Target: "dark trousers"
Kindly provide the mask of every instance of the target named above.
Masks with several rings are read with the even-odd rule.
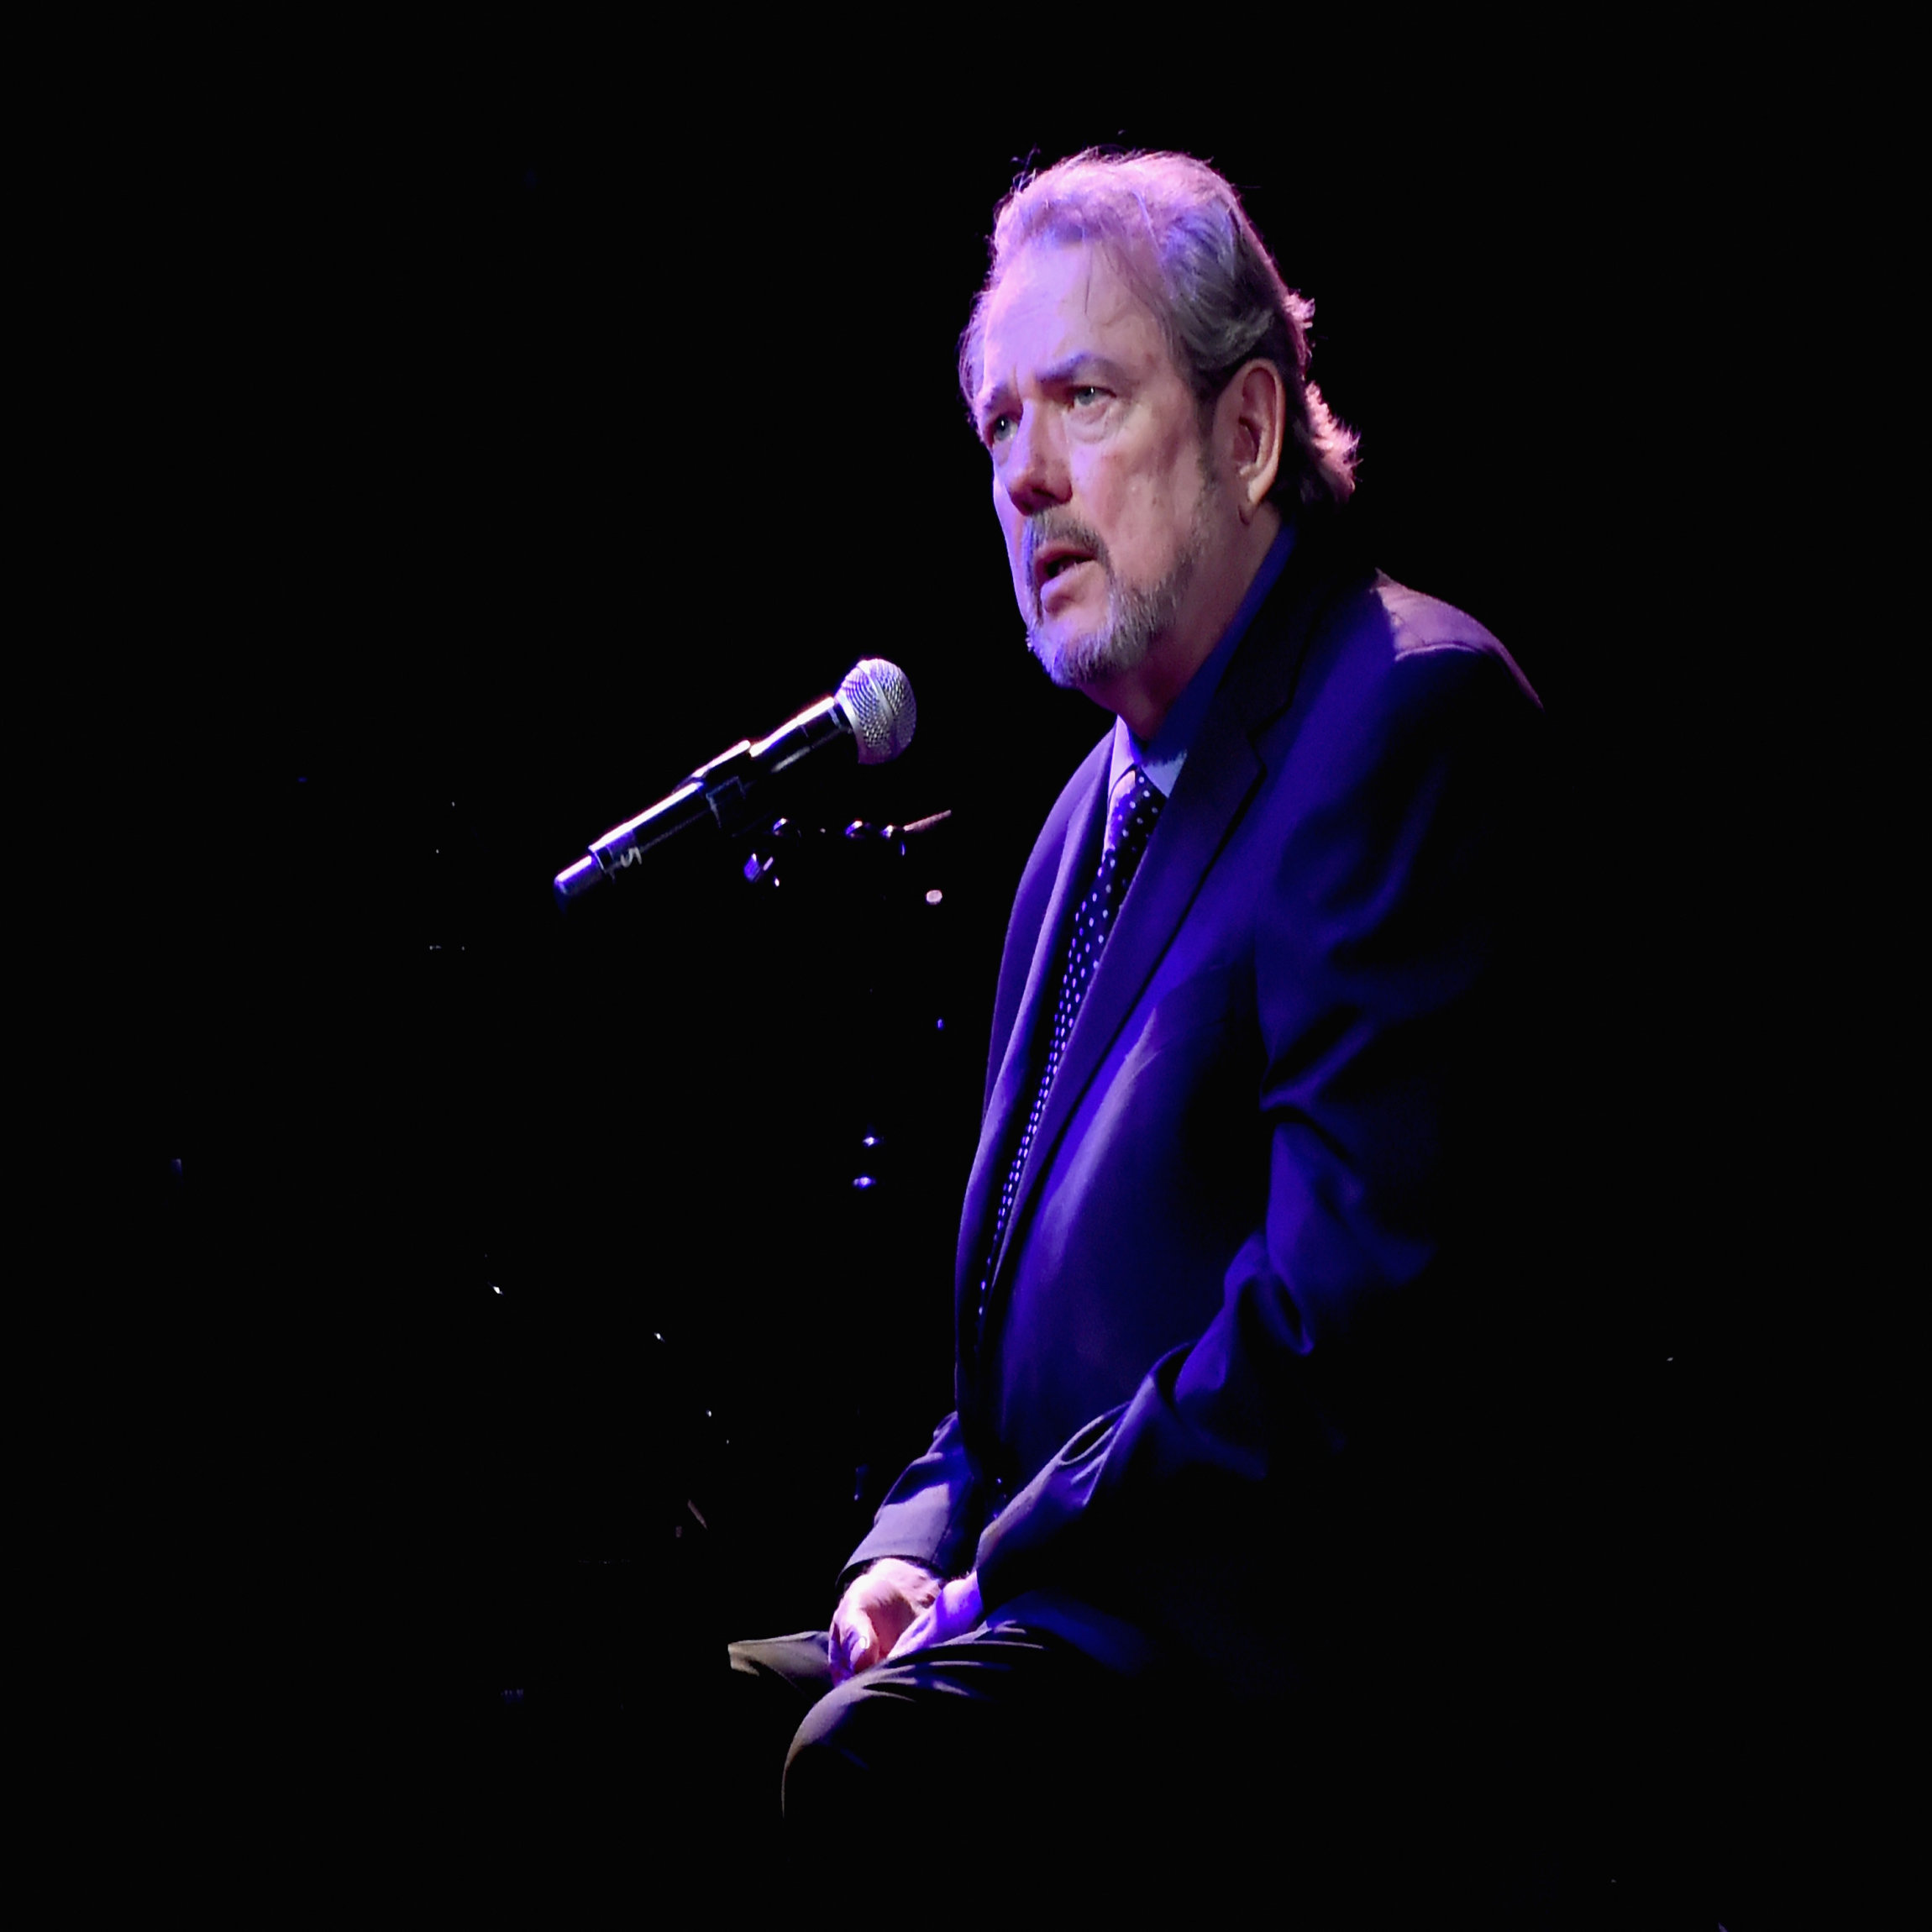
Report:
[[[1200,1912],[1234,1893],[1271,1903],[1295,1927],[1608,1925],[1625,1920],[1562,1903],[1551,1818],[1534,1796],[1541,1768],[1513,1751],[1502,1765],[1482,1729],[1424,1733],[1386,1704],[1242,1702],[1113,1673],[1056,1637],[1004,1624],[832,1688],[823,1632],[731,1646],[736,1750],[741,1753],[739,1877],[779,1897],[845,1896],[858,1884],[901,1887],[905,1900],[964,1904],[1006,1893],[1034,1907]]]
[[[1012,1835],[1033,1835],[1050,1819],[1060,1837],[1084,1838],[1089,1822],[1120,1818],[1131,1806],[1127,1782],[1147,1754],[1122,1749],[1136,1711],[1131,1687],[1058,1638],[1004,1624],[832,1686],[824,1632],[736,1644],[730,1648],[738,1733],[763,1788],[747,1786],[743,1793],[765,1833],[780,1832],[780,1851],[762,1856],[800,1882],[849,1877],[857,1857],[869,1872],[930,1892],[937,1865],[965,1843],[990,1861]]]

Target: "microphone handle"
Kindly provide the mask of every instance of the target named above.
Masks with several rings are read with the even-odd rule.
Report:
[[[585,858],[558,876],[554,887],[562,898],[574,897],[599,880],[639,861],[648,849],[694,825],[708,821],[723,832],[737,829],[754,815],[753,790],[835,738],[854,736],[854,727],[837,695],[822,699],[756,743],[743,740],[698,769],[671,794],[593,842]]]

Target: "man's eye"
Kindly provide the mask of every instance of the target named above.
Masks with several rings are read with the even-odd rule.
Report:
[[[988,420],[983,431],[984,438],[989,447],[1002,442],[1010,437],[1015,426],[1014,418],[1009,414],[1002,413]]]
[[[1071,393],[1071,398],[1076,407],[1090,407],[1095,406],[1104,398],[1105,391],[1095,385],[1081,385],[1075,387]]]

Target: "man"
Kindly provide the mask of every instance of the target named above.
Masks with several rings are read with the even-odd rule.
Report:
[[[1116,720],[1057,802],[1019,885],[998,986],[986,1106],[957,1252],[958,1409],[895,1487],[848,1569],[827,1637],[736,1648],[735,1665],[816,1695],[790,1751],[785,1809],[808,1844],[898,1843],[913,1873],[951,1806],[1133,1820],[1185,1834],[1230,1809],[1346,1822],[1337,1789],[1372,1777],[1378,1818],[1440,1813],[1445,1782],[1483,1784],[1467,1727],[1473,1708],[1490,1739],[1520,1702],[1527,1464],[1540,1454],[1524,1363],[1543,1345],[1524,1294],[1536,1191],[1518,1156],[1540,804],[1540,706],[1499,644],[1472,620],[1378,578],[1357,554],[1347,515],[1354,444],[1307,378],[1309,306],[1288,291],[1228,184],[1185,156],[1084,155],[1021,183],[997,215],[991,269],[962,344],[961,370],[1031,646],[1056,682],[1083,690]],[[1064,1746],[1077,1738],[1089,1773],[1068,1778]],[[1237,1789],[1221,1776],[1246,1734]]]

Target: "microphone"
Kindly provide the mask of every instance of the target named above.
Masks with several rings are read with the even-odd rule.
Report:
[[[834,742],[854,742],[860,764],[879,764],[898,757],[912,741],[916,717],[914,694],[904,671],[885,659],[866,659],[855,664],[833,695],[822,699],[758,742],[741,741],[695,772],[667,796],[593,842],[585,856],[556,876],[554,889],[562,902],[576,898],[605,879],[638,862],[650,848],[693,825],[708,822],[727,832],[753,816],[753,793],[809,754]]]

